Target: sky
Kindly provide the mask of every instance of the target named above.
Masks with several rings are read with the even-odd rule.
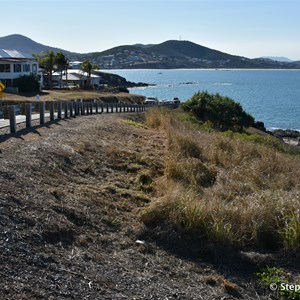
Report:
[[[24,35],[42,44],[76,52],[85,53],[106,50],[119,45],[130,45],[138,43],[149,44],[157,44],[169,40],[187,40],[214,49],[231,54],[252,58],[264,56],[284,56],[294,60],[300,60],[300,0],[150,0],[22,0],[0,0],[0,37],[15,33]]]

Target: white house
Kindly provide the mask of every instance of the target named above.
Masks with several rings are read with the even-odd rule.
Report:
[[[62,77],[63,87],[68,86],[74,86],[78,85],[79,86],[83,86],[87,83],[88,77],[88,73],[78,69],[68,69],[67,72],[67,76],[65,71],[63,72]],[[101,82],[101,77],[97,75],[93,74],[91,74],[91,78],[90,78],[92,87],[93,86],[99,86]],[[60,77],[60,72],[54,72],[52,76],[52,79],[54,83],[58,86],[61,78]]]
[[[28,54],[15,50],[10,50],[0,49],[0,81],[4,83],[6,87],[13,87],[13,81],[19,77],[25,75],[38,75],[39,66],[38,62],[32,55]]]

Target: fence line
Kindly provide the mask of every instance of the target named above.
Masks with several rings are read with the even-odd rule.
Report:
[[[9,121],[7,125],[4,119],[0,125],[1,128],[10,127],[10,133],[17,133],[17,124],[22,123],[26,123],[26,128],[32,127],[32,120],[39,120],[39,125],[44,125],[46,121],[46,117],[50,119],[50,122],[55,120],[74,118],[81,116],[87,115],[109,113],[120,113],[143,112],[148,110],[155,105],[143,104],[111,103],[103,103],[96,100],[87,102],[80,100],[81,101],[76,100],[72,101],[58,101],[38,102],[27,103],[22,106],[23,110],[23,113],[17,121],[16,105],[10,105],[5,109],[8,113]],[[33,109],[36,109],[36,104],[38,104],[38,114],[33,114]],[[172,104],[162,105],[174,108]]]

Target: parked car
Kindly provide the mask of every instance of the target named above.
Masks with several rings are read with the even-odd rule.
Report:
[[[154,105],[158,104],[158,100],[157,97],[147,97],[145,101],[145,104],[149,104]]]
[[[178,97],[174,97],[172,101],[174,102],[172,103],[179,105],[180,103],[180,101]]]

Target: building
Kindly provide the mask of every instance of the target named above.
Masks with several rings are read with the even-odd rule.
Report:
[[[6,87],[13,87],[14,80],[22,76],[26,75],[30,75],[32,74],[37,76],[38,74],[39,66],[38,62],[32,55],[23,53],[19,51],[15,50],[10,50],[0,49],[0,81],[4,83]],[[42,84],[40,81],[40,85]]]
[[[52,76],[52,81],[54,85],[54,87],[60,87],[60,82],[62,79],[62,88],[69,87],[73,87],[78,86],[82,87],[86,85],[88,80],[88,73],[78,69],[67,69],[67,75],[65,71],[64,71],[61,79],[61,75],[60,72],[54,72]],[[95,87],[99,87],[101,83],[101,77],[97,75],[93,74],[91,74],[90,80],[90,84]]]
[[[81,69],[82,61],[72,61],[70,62],[69,63],[69,68],[72,69],[80,70]]]

